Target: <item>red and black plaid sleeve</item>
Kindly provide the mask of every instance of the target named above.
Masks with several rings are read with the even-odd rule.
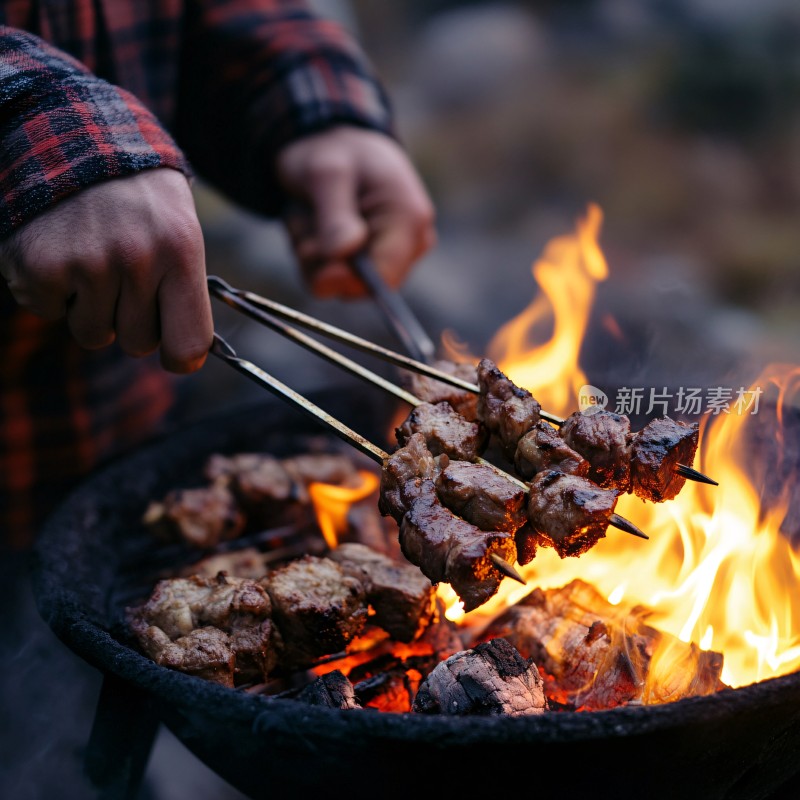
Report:
[[[31,34],[8,27],[0,27],[0,212],[0,238],[4,237],[42,211],[75,192],[99,181],[157,167],[170,167],[186,171],[188,167],[181,152],[149,111],[133,95],[93,75],[80,63]]]
[[[191,4],[182,59],[176,135],[199,173],[245,205],[263,213],[276,213],[283,200],[273,175],[275,155],[282,146],[297,138],[337,124],[355,125],[391,134],[391,116],[387,99],[362,51],[340,26],[311,14],[306,3],[295,0],[198,0]]]

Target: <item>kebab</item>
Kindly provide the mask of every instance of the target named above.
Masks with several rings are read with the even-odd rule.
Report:
[[[614,488],[622,492],[633,492],[643,499],[658,502],[674,498],[688,478],[714,484],[712,480],[684,465],[692,462],[698,445],[699,425],[676,421],[665,416],[653,420],[639,433],[631,433],[629,417],[604,410],[589,414],[576,412],[560,423],[558,435],[562,442],[557,442],[555,431],[542,420],[541,408],[528,391],[516,386],[487,358],[479,363],[477,372],[479,389],[478,417],[501,442],[504,452],[524,478],[530,478],[544,469],[557,468],[562,471],[587,477],[603,488]]]
[[[280,397],[293,403],[306,413],[327,425],[335,433],[383,466],[382,509],[394,516],[400,526],[400,539],[404,554],[434,582],[448,581],[461,597],[467,610],[475,608],[495,594],[504,575],[525,583],[508,561],[517,555],[513,537],[502,531],[483,532],[442,505],[437,495],[431,467],[423,467],[425,461],[415,456],[405,466],[400,457],[391,462],[385,452],[257,366],[239,357],[225,340],[216,333],[210,352]],[[299,343],[415,405],[419,404],[417,398],[341,355],[247,303],[226,289],[214,291],[233,305]],[[648,538],[628,521],[612,513],[608,523],[643,538]],[[396,475],[387,474],[391,464],[398,464]],[[409,496],[408,489],[414,483],[419,484],[413,496]],[[453,546],[447,551],[445,542]]]

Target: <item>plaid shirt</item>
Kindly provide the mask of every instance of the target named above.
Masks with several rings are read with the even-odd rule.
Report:
[[[356,45],[337,25],[317,18],[298,0],[0,0],[0,240],[58,201],[94,183],[156,167],[191,168],[240,203],[265,215],[279,212],[283,201],[272,168],[277,150],[297,137],[343,123],[389,132],[390,120],[385,97]],[[133,361],[114,348],[96,353],[83,352],[71,341],[63,323],[49,323],[17,309],[5,286],[0,292],[0,541],[24,547],[41,516],[70,484],[104,457],[151,432],[172,402],[172,380],[149,360]]]

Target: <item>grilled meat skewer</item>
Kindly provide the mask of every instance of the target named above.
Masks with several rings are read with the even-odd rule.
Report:
[[[477,608],[496,593],[503,576],[494,565],[491,556],[495,555],[512,564],[516,558],[516,549],[513,537],[505,531],[483,531],[458,516],[442,504],[436,492],[436,481],[449,462],[446,456],[433,457],[427,447],[422,433],[415,433],[409,438],[408,443],[386,459],[381,479],[379,508],[384,515],[390,515],[400,524],[400,544],[404,555],[434,583],[445,582],[450,584],[462,600],[467,611]]]

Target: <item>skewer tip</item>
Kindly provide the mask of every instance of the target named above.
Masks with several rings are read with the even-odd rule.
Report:
[[[497,569],[504,575],[526,586],[527,582],[511,564],[497,554],[491,553],[490,558]]]
[[[610,516],[609,524],[614,527],[625,532],[643,539],[649,540],[649,536],[628,520],[615,513]]]
[[[691,467],[679,463],[674,470],[675,473],[689,480],[715,486],[719,486],[718,482]]]

